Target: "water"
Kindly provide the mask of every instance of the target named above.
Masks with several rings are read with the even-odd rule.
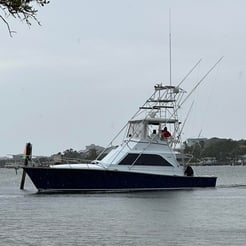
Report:
[[[37,246],[70,245],[149,245],[188,245],[224,245],[232,246],[245,245],[246,239],[246,167],[220,166],[222,167],[199,167],[195,169],[195,173],[214,174],[218,176],[217,188],[149,192],[106,194],[37,194],[29,179],[26,183],[26,191],[18,190],[21,177],[21,171],[16,175],[14,170],[0,169],[0,245],[33,245]]]

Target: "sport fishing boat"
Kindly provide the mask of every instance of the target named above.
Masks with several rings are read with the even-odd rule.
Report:
[[[81,191],[104,192],[111,191],[115,192],[128,191],[142,191],[151,190],[174,189],[196,188],[203,187],[215,187],[217,178],[213,176],[196,176],[190,166],[177,160],[177,150],[181,143],[181,134],[183,129],[183,125],[179,118],[179,112],[182,105],[186,99],[184,90],[178,86],[156,84],[154,87],[154,92],[140,108],[137,112],[128,122],[118,135],[123,136],[123,140],[117,147],[112,149],[103,159],[99,158],[91,163],[69,164],[51,165],[47,167],[43,167],[33,166],[31,162],[26,166],[23,166],[24,171],[26,172],[39,192],[60,192]]]

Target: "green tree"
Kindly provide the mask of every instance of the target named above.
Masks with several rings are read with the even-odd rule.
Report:
[[[74,151],[71,147],[71,149],[68,149],[63,152],[63,157],[67,158],[70,159],[68,158],[75,159],[80,159],[82,157],[80,153],[75,150]]]
[[[185,147],[184,152],[192,155],[193,157],[192,161],[196,162],[203,158],[210,157],[214,157],[218,161],[221,163],[228,163],[235,162],[240,159],[244,155],[246,155],[246,140],[241,140],[237,141],[230,139],[211,138],[205,141],[200,141],[196,143],[191,146],[188,146],[187,143],[183,143]]]
[[[92,149],[90,149],[88,154],[87,157],[88,160],[95,160],[97,158],[98,154],[96,149],[94,148]]]
[[[49,0],[0,0],[0,9],[2,12],[2,14],[0,14],[0,17],[2,20],[7,26],[10,35],[11,37],[14,32],[10,27],[8,21],[5,19],[10,16],[11,16],[25,22],[29,25],[31,25],[31,20],[33,20],[40,24],[36,16],[38,11],[34,6],[35,5],[42,7],[49,3]]]
[[[221,139],[213,138],[215,139],[211,139],[207,142],[206,147],[203,154],[205,155],[203,156],[216,157],[217,160],[221,161],[225,161],[228,159],[233,159],[235,158],[235,154],[239,152],[237,151],[238,145],[237,141],[233,141],[232,139]]]
[[[184,144],[185,148],[184,149],[184,153],[191,154],[193,156],[192,161],[195,162],[199,161],[201,158],[202,157],[205,145],[205,142],[204,141],[200,141],[191,146],[188,146],[186,142]]]

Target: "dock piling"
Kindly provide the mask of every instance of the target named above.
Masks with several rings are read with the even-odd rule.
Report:
[[[25,155],[25,159],[24,166],[28,166],[29,161],[31,161],[32,151],[32,147],[31,143],[27,143],[25,147],[24,154]],[[26,173],[24,169],[23,170],[20,186],[20,189],[23,190],[24,188]]]

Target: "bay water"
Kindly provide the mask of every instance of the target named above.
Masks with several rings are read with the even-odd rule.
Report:
[[[27,245],[44,246],[67,245],[166,245],[190,245],[223,245],[238,246],[246,245],[246,166],[208,166],[194,168],[196,174],[214,175],[218,176],[217,187],[213,188],[180,190],[172,190],[149,192],[115,193],[87,194],[39,194],[28,178],[26,179],[25,190],[19,190],[22,171],[18,170],[17,175],[14,169],[0,169],[0,245],[14,246]]]

